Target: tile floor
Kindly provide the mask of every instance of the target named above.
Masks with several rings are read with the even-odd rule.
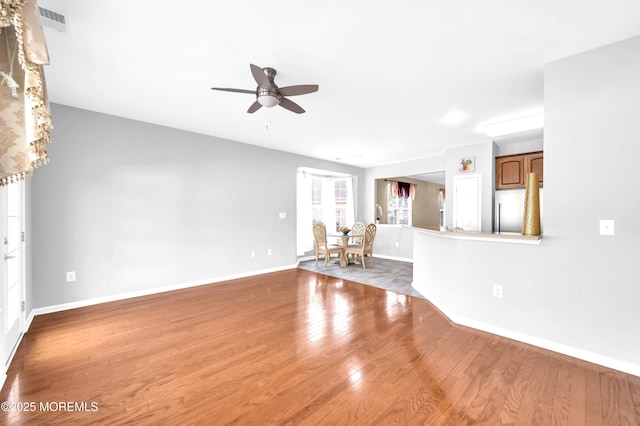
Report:
[[[323,274],[377,287],[420,298],[424,298],[421,294],[416,291],[411,285],[413,277],[413,263],[373,257],[374,266],[370,266],[370,260],[367,258],[366,270],[360,265],[351,264],[346,267],[342,267],[338,264],[329,264],[324,268],[324,259],[319,259],[317,267],[314,260],[301,261],[298,266],[299,268]]]

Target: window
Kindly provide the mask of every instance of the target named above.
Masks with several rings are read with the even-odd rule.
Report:
[[[334,180],[335,190],[336,218],[336,229],[342,226],[351,226],[353,221],[352,219],[350,223],[347,217],[349,208],[349,199],[347,185],[351,183],[350,177],[347,184],[347,179],[338,179]]]
[[[325,223],[328,233],[335,232],[341,226],[351,226],[354,222],[355,213],[353,189],[353,176],[342,174],[338,174],[327,171],[303,168],[299,168],[297,184],[297,225],[298,245],[297,254],[302,255],[312,250],[314,246],[312,230],[312,225],[317,222]]]
[[[312,209],[312,223],[321,222],[323,221],[322,191],[322,182],[321,178],[316,177],[312,177],[311,181],[312,185],[311,190],[312,199],[311,197]]]
[[[387,182],[388,203],[387,210],[387,223],[390,224],[412,225],[412,196],[399,196],[397,192],[393,191],[391,182]]]
[[[327,176],[312,176],[312,223],[324,222],[328,232],[334,232],[341,226],[350,226],[351,224],[348,217],[351,216],[351,223],[353,220],[352,215],[347,214],[352,207],[352,203],[349,196],[351,183],[351,177],[346,178]]]

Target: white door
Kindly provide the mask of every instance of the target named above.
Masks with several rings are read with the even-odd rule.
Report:
[[[23,232],[24,226],[24,182],[10,184],[2,188],[2,212],[3,250],[3,266],[2,317],[4,325],[3,363],[6,367],[21,336],[24,322],[23,302],[24,298],[24,246],[23,242],[24,236]]]
[[[453,180],[454,192],[453,208],[454,214],[454,227],[462,229],[466,231],[481,231],[481,175],[477,174],[467,175],[455,176]]]

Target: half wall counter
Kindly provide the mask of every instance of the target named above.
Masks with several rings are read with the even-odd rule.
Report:
[[[532,268],[542,267],[534,263],[539,262],[539,246],[542,242],[542,236],[524,236],[517,234],[495,234],[459,231],[440,231],[435,229],[413,228],[414,236],[414,250],[413,287],[435,305],[454,322],[482,329],[486,327],[473,325],[488,324],[499,325],[505,320],[500,311],[510,306],[511,296],[530,285],[535,285],[536,273],[528,274],[527,269],[530,264]],[[504,293],[504,299],[494,296],[495,285],[500,286],[500,297]]]

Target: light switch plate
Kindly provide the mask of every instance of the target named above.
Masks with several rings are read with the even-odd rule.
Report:
[[[286,219],[286,212],[280,212],[279,214],[279,218],[282,219]]]
[[[614,228],[614,220],[600,220],[600,235],[615,235]]]

